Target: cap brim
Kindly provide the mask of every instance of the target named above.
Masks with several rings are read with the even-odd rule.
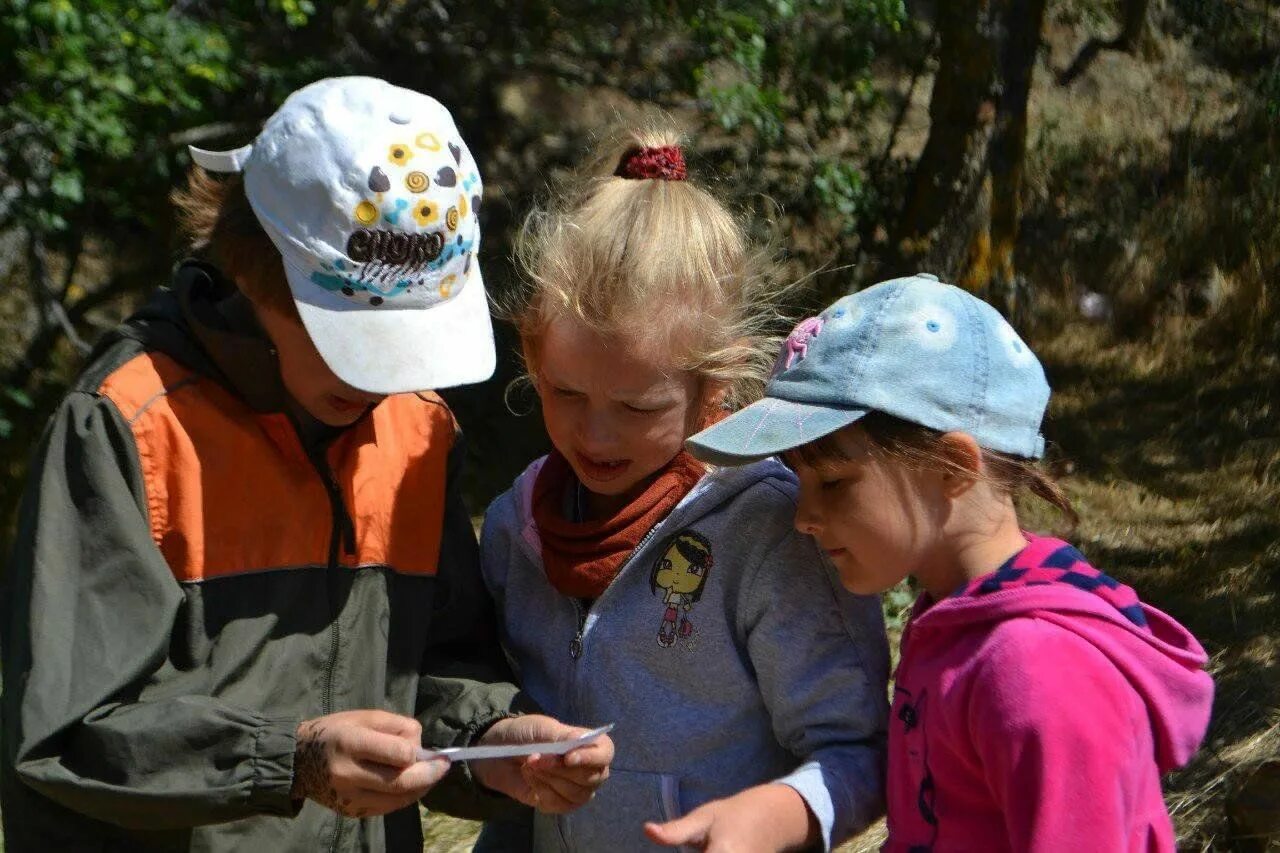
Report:
[[[316,288],[304,273],[286,262],[285,269],[301,320],[325,363],[346,384],[368,393],[389,394],[424,391],[482,382],[492,376],[496,363],[492,324],[479,261],[474,258],[464,289],[452,300],[426,308],[379,310],[375,308],[353,310],[349,301]]]
[[[742,465],[775,455],[823,437],[855,422],[868,414],[868,409],[826,406],[794,402],[777,398],[764,398],[689,438],[686,443],[689,452],[702,461],[721,466]]]

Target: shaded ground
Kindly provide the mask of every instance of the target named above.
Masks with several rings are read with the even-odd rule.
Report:
[[[1049,368],[1059,388],[1049,432],[1077,466],[1067,484],[1085,519],[1079,537],[1083,550],[1193,630],[1211,656],[1217,694],[1208,742],[1190,768],[1170,778],[1167,799],[1187,849],[1226,849],[1233,835],[1224,818],[1224,803],[1234,780],[1253,764],[1280,755],[1280,503],[1280,411],[1276,394],[1280,373],[1275,355],[1234,364],[1234,354],[1217,348],[1181,345],[1172,355],[1133,345],[1103,347],[1098,331],[1069,329],[1049,349]]]

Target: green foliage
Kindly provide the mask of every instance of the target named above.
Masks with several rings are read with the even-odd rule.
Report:
[[[176,173],[185,167],[185,146],[173,135],[202,126],[252,126],[268,100],[271,105],[317,69],[305,42],[282,46],[281,35],[305,26],[316,12],[310,0],[270,0],[265,15],[252,0],[214,4],[175,4],[157,0],[0,0],[0,230],[15,226],[36,235],[43,246],[60,251],[95,237],[154,252],[155,241],[137,241],[140,232],[169,237],[167,196]]]
[[[1260,74],[1257,86],[1258,96],[1268,117],[1274,120],[1280,119],[1280,58],[1276,58],[1270,68]]]
[[[0,100],[0,127],[5,128],[0,154],[0,176],[17,191],[3,219],[49,236],[106,222],[137,218],[136,193],[168,179],[168,135],[179,124],[201,117],[212,92],[227,90],[238,84],[232,46],[219,29],[170,12],[170,4],[159,0],[97,0],[90,2],[11,0],[0,17],[0,44],[5,82]]]
[[[607,85],[625,78],[646,80],[644,93],[661,103],[695,95],[710,123],[728,132],[747,131],[764,151],[800,143],[810,149],[862,125],[859,119],[875,103],[869,68],[879,46],[897,36],[906,17],[902,0],[751,0],[747,2],[578,3],[504,2],[459,5],[275,0],[173,5],[162,0],[3,0],[0,17],[0,225],[33,229],[51,249],[65,248],[74,234],[128,238],[145,231],[167,230],[165,196],[184,158],[174,133],[215,122],[251,127],[297,84],[332,73],[372,73],[431,92],[460,110],[460,119],[485,118],[504,82],[549,72],[564,81]],[[830,214],[848,218],[857,214],[860,176],[841,165],[801,180],[800,189],[812,183]]]
[[[9,386],[0,387],[0,439],[8,438],[13,430],[13,422],[5,410],[15,408],[28,411],[33,410],[35,405],[31,398],[23,389]]]
[[[813,188],[821,204],[839,216],[845,233],[851,233],[867,205],[872,190],[865,182],[863,173],[857,164],[847,161],[819,160],[816,166],[812,181]]]
[[[270,0],[269,7],[281,13],[289,27],[296,28],[306,25],[311,17],[315,12],[315,5],[308,0]]]
[[[905,579],[881,595],[881,602],[887,629],[894,634],[900,633],[905,626],[917,594],[909,579]]]
[[[751,2],[694,3],[688,18],[689,34],[698,48],[689,72],[695,92],[709,104],[726,131],[750,126],[765,145],[779,143],[789,122],[800,121],[814,127],[820,136],[847,123],[872,101],[869,71],[878,44],[901,29],[906,14],[902,0],[755,0]]]

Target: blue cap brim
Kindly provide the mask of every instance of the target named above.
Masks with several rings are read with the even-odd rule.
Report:
[[[786,451],[823,437],[861,419],[869,410],[861,408],[808,404],[766,397],[687,439],[686,446],[691,454],[702,461],[721,466],[743,465]]]

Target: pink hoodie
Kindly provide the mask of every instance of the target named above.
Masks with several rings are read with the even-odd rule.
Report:
[[[1160,774],[1184,764],[1198,748],[1208,724],[1213,689],[1203,649],[1191,634],[1167,615],[1138,601],[1136,593],[1088,565],[1077,550],[1060,540],[1027,535],[1029,546],[998,570],[935,605],[921,595],[903,637],[892,711],[889,742],[887,851],[1174,851],[1176,838],[1161,793]]]

